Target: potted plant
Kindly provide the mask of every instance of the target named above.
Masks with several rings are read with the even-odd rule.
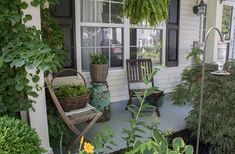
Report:
[[[61,105],[65,112],[82,108],[86,107],[86,106],[89,101],[90,93],[90,89],[88,88],[84,85],[80,84],[81,85],[65,85],[60,87],[56,89],[55,88],[55,92],[58,98]]]
[[[106,82],[106,81],[108,74],[108,61],[105,55],[103,54],[97,53],[93,53],[92,55],[91,53],[91,58],[90,73],[92,81],[93,82]]]

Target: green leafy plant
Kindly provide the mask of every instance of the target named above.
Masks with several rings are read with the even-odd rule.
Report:
[[[132,149],[128,152],[125,153],[128,154],[146,154],[150,153],[169,154],[193,154],[194,150],[192,146],[190,145],[186,145],[182,138],[178,137],[173,140],[171,145],[168,145],[168,142],[165,136],[162,132],[155,129],[152,133],[152,139],[143,142],[139,141],[136,141],[134,144]],[[171,147],[173,148],[168,148]]]
[[[216,65],[212,64],[206,64],[205,83],[204,97],[202,115],[201,136],[201,140],[206,144],[210,145],[210,153],[213,154],[230,153],[234,153],[235,145],[235,117],[230,115],[234,115],[235,107],[235,93],[234,95],[235,87],[235,62],[231,62],[226,65],[227,71],[228,69],[231,75],[222,77],[218,76],[211,75],[210,71],[211,72],[217,69]],[[182,78],[181,82],[177,85],[173,94],[173,99],[176,105],[187,105],[193,107],[189,115],[186,120],[187,126],[193,132],[193,136],[197,134],[197,128],[199,113],[200,88],[201,70],[202,69],[201,65],[196,65],[189,68],[185,69],[182,74]]]
[[[97,134],[94,139],[92,143],[94,145],[95,149],[95,153],[97,154],[101,154],[105,153],[105,149],[113,150],[113,146],[117,146],[118,145],[114,143],[112,139],[113,139],[114,135],[114,132],[112,131],[107,127],[105,127],[103,132],[97,133]]]
[[[98,53],[95,53],[91,54],[91,63],[94,64],[107,64],[108,62],[108,61],[105,55],[103,54]]]
[[[1,83],[0,92],[0,115],[16,115],[19,111],[26,110],[32,107],[33,101],[28,99],[28,96],[36,97],[38,96],[37,91],[33,90],[34,87],[37,90],[41,90],[38,84],[39,78],[38,74],[40,71],[44,72],[53,70],[54,64],[58,57],[53,53],[51,48],[47,43],[42,41],[41,36],[42,33],[34,27],[28,27],[24,24],[32,18],[30,14],[24,15],[22,9],[26,9],[29,5],[25,2],[17,0],[9,1],[3,0],[0,3],[0,41],[1,39],[0,48],[0,85]],[[37,6],[39,4],[43,5],[46,1],[44,0],[36,0],[32,2],[33,6]],[[26,69],[33,69],[37,70],[35,75],[26,73]],[[27,75],[31,77],[36,87],[29,86],[29,81]],[[56,1],[54,0],[50,0],[49,3]]]
[[[47,105],[48,124],[49,129],[50,145],[54,148],[59,148],[60,142],[60,138],[62,133],[63,135],[63,139],[61,144],[62,144],[64,152],[65,152],[73,138],[73,134],[68,127],[61,118],[51,99],[48,98],[46,101]]]
[[[39,138],[35,130],[33,129],[25,123],[23,121],[8,117],[4,116],[5,117],[0,117],[0,153],[3,154],[40,154],[47,151],[40,147],[41,143]]]
[[[77,85],[79,86],[71,85],[65,85],[63,86],[62,86],[56,89],[55,92],[58,97],[68,98],[71,97],[79,96],[88,95],[90,93],[90,89],[83,85]]]
[[[123,129],[123,133],[127,135],[123,139],[127,140],[127,146],[128,148],[131,144],[132,145],[134,146],[125,154],[146,153],[162,153],[179,154],[183,153],[188,154],[193,154],[194,148],[190,145],[186,146],[182,138],[176,138],[174,139],[172,144],[172,148],[169,148],[168,142],[163,133],[157,129],[156,125],[159,123],[159,119],[157,118],[155,113],[152,118],[152,122],[151,126],[147,126],[145,122],[140,120],[139,118],[144,118],[145,116],[140,112],[145,109],[153,108],[154,107],[146,103],[145,102],[145,98],[152,94],[156,89],[155,87],[151,87],[145,91],[143,97],[140,96],[140,94],[136,93],[136,95],[140,103],[139,107],[135,105],[131,105],[127,107],[131,112],[133,114],[133,118],[131,118],[129,122],[130,126],[130,129]],[[143,138],[139,135],[147,133],[142,129],[140,128],[146,128],[152,131],[152,138],[143,142],[137,139]],[[145,77],[144,78],[144,82],[146,86],[151,83],[151,80],[157,72],[157,69],[154,69],[152,73],[151,73]]]
[[[131,112],[133,116],[134,117],[129,120],[130,128],[130,129],[123,128],[123,133],[126,134],[126,137],[122,138],[127,141],[127,147],[131,146],[130,145],[130,144],[134,144],[137,138],[141,138],[142,137],[138,134],[136,133],[146,133],[139,127],[148,128],[148,127],[144,122],[139,119],[140,118],[144,117],[144,114],[140,112],[145,109],[153,108],[154,107],[145,102],[146,97],[147,97],[153,93],[156,89],[155,87],[151,87],[145,91],[143,97],[138,93],[136,93],[136,95],[140,104],[139,106],[132,104],[128,106],[128,108]],[[152,73],[151,73],[146,77],[144,77],[144,81],[145,85],[148,85],[153,77],[157,72],[157,71],[155,68]]]
[[[200,56],[202,55],[202,51],[198,45],[193,45],[191,52],[190,54],[189,52],[189,56],[188,54],[187,59],[192,58],[194,64],[196,65],[200,65],[201,64],[201,60]]]
[[[124,6],[123,10],[124,16],[128,17],[130,20],[132,24],[136,24],[145,22],[149,24],[151,26],[155,26],[168,19],[169,3],[169,1],[167,0],[124,0],[123,2]]]

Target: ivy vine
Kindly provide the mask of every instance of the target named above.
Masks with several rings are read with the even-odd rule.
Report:
[[[22,10],[27,8],[28,4],[19,0],[1,0],[0,3],[0,71],[0,115],[8,114],[14,116],[20,111],[27,110],[32,107],[33,101],[28,99],[28,96],[37,97],[37,91],[34,91],[32,86],[29,85],[29,81],[27,75],[26,69],[34,69],[38,70],[36,75],[30,74],[37,88],[38,88],[37,82],[39,81],[38,73],[41,71],[56,71],[56,69],[62,66],[62,62],[57,62],[58,56],[55,52],[59,50],[54,50],[55,46],[49,45],[46,41],[42,41],[41,37],[43,33],[34,27],[28,27],[24,24],[28,21],[32,19],[32,17],[30,14],[24,15]],[[34,0],[30,5],[36,6],[40,4],[44,7],[46,0]],[[55,3],[57,0],[52,0],[48,3]]]

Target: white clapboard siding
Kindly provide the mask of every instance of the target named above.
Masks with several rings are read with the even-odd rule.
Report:
[[[199,41],[199,17],[193,14],[192,9],[195,4],[195,0],[181,0],[180,18],[179,45],[179,66],[177,67],[163,68],[159,71],[154,79],[155,84],[159,89],[164,91],[165,93],[172,92],[174,88],[181,79],[181,73],[184,68],[190,65],[191,61],[185,59],[191,50],[191,46],[193,43],[193,41]],[[128,91],[126,75],[126,70],[122,70],[110,70],[107,81],[108,81],[111,98],[111,102],[115,102],[129,99],[128,98]],[[66,84],[72,81],[75,77],[68,77],[64,78],[60,78],[57,84],[62,84],[62,83]],[[85,72],[83,75],[88,85],[91,81],[89,72]]]

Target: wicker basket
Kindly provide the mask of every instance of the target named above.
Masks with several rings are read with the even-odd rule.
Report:
[[[81,96],[76,97],[64,98],[58,98],[61,105],[61,106],[65,112],[67,112],[73,110],[80,109],[86,107],[86,106],[89,101],[90,96],[90,92],[89,94]]]
[[[91,78],[93,82],[105,82],[107,78],[108,74],[108,64],[91,64],[90,67],[90,72]]]
[[[67,112],[73,110],[80,109],[86,107],[86,106],[90,99],[90,92],[89,94],[81,96],[66,98],[62,97],[58,97],[58,99],[60,103],[61,106],[65,112]],[[84,86],[86,86],[86,83],[84,78],[81,73],[80,73],[73,69],[66,69],[62,71],[54,75],[54,76],[51,82],[51,85],[53,85],[53,81],[58,77],[65,72],[69,72],[68,71],[77,73],[77,75],[81,77],[83,82]]]

